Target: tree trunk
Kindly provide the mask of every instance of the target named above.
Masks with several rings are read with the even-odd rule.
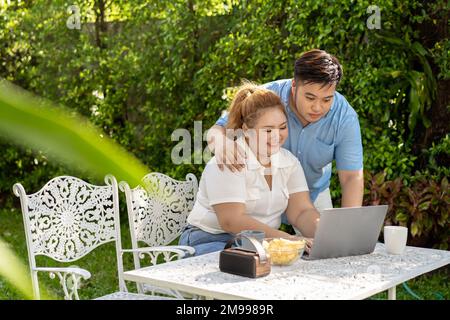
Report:
[[[95,5],[95,9],[96,17],[95,26],[96,44],[99,48],[104,49],[105,47],[104,43],[102,41],[102,37],[103,35],[106,31],[105,14],[106,8],[106,1],[104,0],[96,0]]]

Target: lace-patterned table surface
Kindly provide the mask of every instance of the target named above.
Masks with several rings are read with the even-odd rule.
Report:
[[[299,260],[290,266],[277,267],[273,265],[270,275],[261,278],[253,279],[220,272],[218,265],[219,256],[218,252],[196,257],[189,258],[132,271],[125,272],[125,279],[182,291],[217,299],[299,299],[363,299],[388,289],[420,275],[439,268],[450,263],[450,252],[446,251],[413,247],[407,247],[403,255],[391,255],[386,252],[383,244],[378,243],[373,254],[311,261]]]

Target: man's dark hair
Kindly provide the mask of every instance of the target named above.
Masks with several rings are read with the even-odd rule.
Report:
[[[310,83],[317,83],[325,85],[330,85],[334,84],[338,85],[342,77],[342,67],[337,58],[323,50],[314,49],[304,53],[295,61],[294,72],[294,78],[296,82],[300,81],[305,84]]]

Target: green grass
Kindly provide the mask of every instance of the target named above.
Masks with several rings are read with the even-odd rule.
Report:
[[[419,277],[406,283],[410,290],[422,300],[450,300],[449,273],[449,267],[447,266]],[[403,285],[399,285],[396,290],[397,296],[397,300],[418,300],[404,288]],[[387,299],[387,292],[382,292],[370,298],[376,300],[383,299]]]
[[[74,263],[65,264],[68,266],[73,265],[84,268],[90,271],[92,275],[91,279],[84,282],[79,292],[81,299],[92,299],[118,290],[118,283],[114,244],[110,243],[99,247],[82,259]],[[450,267],[445,267],[431,273],[418,277],[413,280],[407,282],[407,284],[415,294],[424,299],[450,299],[449,276]],[[0,237],[11,246],[25,264],[28,265],[27,254],[21,211],[17,209],[10,210],[0,210]],[[62,299],[63,294],[57,279],[50,279],[47,274],[41,274],[39,279],[41,286],[44,286],[49,292]],[[0,300],[13,299],[23,299],[23,297],[0,277]],[[127,223],[123,223],[122,228],[122,244],[123,248],[131,248],[128,225]],[[397,287],[397,300],[414,300],[415,298],[410,294],[401,285]],[[133,268],[132,260],[131,256],[124,256],[124,264],[125,270]],[[37,263],[44,263],[48,266],[58,265],[50,259],[41,256]],[[369,299],[387,299],[387,293],[383,292],[372,297]],[[127,283],[129,290],[135,292],[135,284]]]

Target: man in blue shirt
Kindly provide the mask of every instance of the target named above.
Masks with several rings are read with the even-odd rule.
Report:
[[[341,207],[361,206],[363,197],[363,154],[358,116],[342,94],[336,92],[336,88],[342,76],[342,68],[339,62],[335,57],[324,51],[315,49],[302,54],[295,62],[293,79],[280,80],[264,84],[263,87],[273,91],[279,95],[286,109],[288,116],[289,137],[283,146],[294,154],[299,160],[304,170],[310,192],[311,199],[319,210],[332,207],[329,189],[332,165],[332,161],[336,159],[336,165],[342,192]],[[245,165],[245,152],[238,147],[232,139],[225,137],[227,118],[226,114],[209,130],[208,139],[209,148],[213,150],[218,161],[232,171],[241,170]]]

